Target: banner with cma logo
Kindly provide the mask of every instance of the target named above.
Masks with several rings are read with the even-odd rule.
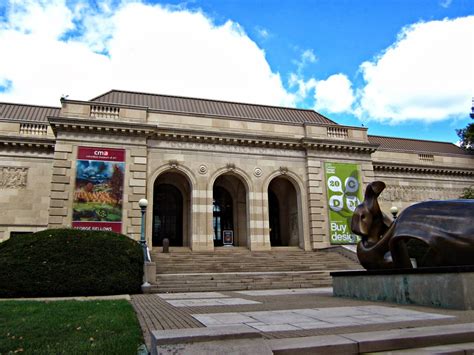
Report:
[[[359,166],[357,164],[325,162],[325,171],[329,217],[329,226],[330,240],[331,244],[354,244],[359,241],[359,237],[351,232],[350,226],[353,213],[356,207],[361,203],[362,195],[362,186],[360,180]]]
[[[120,149],[89,147],[78,147],[78,152],[76,166],[76,174],[73,207],[72,227],[76,229],[89,230],[111,231],[121,233],[122,231],[122,214],[125,162],[125,149]]]

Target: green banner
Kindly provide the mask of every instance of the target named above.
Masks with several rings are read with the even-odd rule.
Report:
[[[360,176],[359,169],[357,164],[325,162],[325,170],[329,218],[329,226],[330,240],[331,244],[354,244],[359,241],[359,237],[352,233],[350,227],[352,216],[355,209],[361,202],[362,197],[361,192],[362,188],[360,180]]]

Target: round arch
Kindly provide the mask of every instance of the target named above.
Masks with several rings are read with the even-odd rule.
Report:
[[[179,201],[179,197],[175,192],[170,195],[172,189],[168,188],[159,192],[161,196],[168,194],[168,198],[174,195],[175,204],[180,206],[182,213],[176,217],[176,223],[180,225],[182,229],[179,233],[181,240],[175,246],[190,246],[192,242],[193,227],[192,210],[192,197],[193,191],[196,185],[196,179],[191,170],[184,166],[176,164],[176,165],[167,164],[159,167],[149,174],[147,186],[147,197],[149,204],[146,215],[146,229],[147,243],[149,247],[153,247],[153,235],[157,233],[156,229],[159,222],[156,217],[156,213],[168,213],[171,211],[157,211],[157,207],[155,203],[157,183],[160,185],[173,185],[180,190],[180,192],[183,200]],[[178,179],[170,179],[175,174]],[[165,180],[160,182],[160,178]],[[166,216],[164,218],[168,218],[171,216]]]
[[[197,183],[197,179],[192,170],[180,164],[173,165],[169,164],[161,166],[157,168],[151,173],[150,173],[148,177],[148,181],[154,181],[162,174],[166,172],[178,172],[182,174],[187,178],[191,188],[193,191]]]
[[[241,169],[237,168],[231,168],[225,167],[217,170],[210,176],[207,189],[212,191],[215,181],[221,176],[226,174],[233,175],[240,179],[244,185],[245,189],[246,189],[247,195],[253,192],[253,187],[252,180],[246,172]]]
[[[232,245],[243,247],[250,247],[250,220],[251,210],[250,195],[253,190],[252,180],[243,170],[233,167],[225,167],[215,171],[208,181],[207,189],[212,197],[210,201],[213,206],[213,213],[209,215],[208,223],[209,233],[213,236],[214,246],[220,246],[224,244],[224,233],[228,234],[231,230],[233,237]],[[232,211],[223,216],[221,210],[222,190],[228,191],[232,207]]]
[[[285,213],[288,220],[285,221],[283,226],[291,226],[292,231],[285,231],[289,235],[294,234],[292,242],[288,241],[292,239],[288,236],[282,245],[296,245],[305,250],[311,250],[309,235],[309,231],[307,211],[307,201],[305,197],[305,186],[301,178],[295,172],[279,169],[271,173],[266,177],[262,187],[262,193],[266,196],[264,210],[264,218],[267,222],[268,228],[266,232],[269,241],[276,236],[272,232],[271,225],[276,223],[275,220],[280,220],[281,214],[277,219],[275,215],[270,215],[270,212]],[[268,195],[272,182],[276,179],[282,179],[287,181],[294,190],[296,196],[294,196],[294,211],[290,214],[284,211],[284,207],[276,208],[271,208],[269,204],[270,203]],[[271,200],[275,201],[276,193],[275,191],[271,191],[273,195]]]
[[[263,184],[263,192],[269,191],[268,190],[268,188],[272,180],[276,178],[277,177],[282,177],[288,179],[293,185],[297,192],[298,193],[302,194],[305,189],[304,188],[304,184],[300,177],[296,174],[291,171],[286,171],[282,172],[281,170],[276,170],[267,176]]]

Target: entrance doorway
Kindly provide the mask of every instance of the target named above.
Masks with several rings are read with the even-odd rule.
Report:
[[[272,247],[285,246],[302,246],[300,242],[300,227],[298,201],[296,189],[291,181],[283,177],[276,177],[270,182],[268,189],[268,203],[270,234],[270,242]]]
[[[270,242],[272,246],[282,246],[280,227],[280,218],[279,203],[278,199],[276,195],[273,191],[269,189],[268,195],[269,207],[269,215],[270,237]]]
[[[163,246],[163,239],[168,238],[170,246],[178,247],[186,245],[189,222],[189,207],[190,195],[189,184],[184,176],[178,173],[172,173],[168,172],[159,176],[154,183],[153,200],[152,242],[153,246]]]
[[[229,174],[225,174],[218,177],[215,182],[213,188],[213,218],[214,240],[214,246],[218,247],[226,245],[239,246],[247,246],[247,192],[244,184],[237,176]]]
[[[213,190],[213,215],[214,237],[214,246],[224,246],[224,232],[228,234],[230,230],[233,238],[233,223],[233,203],[232,198],[229,192],[224,188],[220,186],[215,186]]]

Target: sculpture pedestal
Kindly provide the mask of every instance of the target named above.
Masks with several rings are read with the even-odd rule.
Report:
[[[384,301],[402,304],[410,304],[466,310],[474,310],[474,266],[466,266],[462,267],[448,267],[393,270],[361,271],[333,272],[333,292],[334,296],[376,301]]]

